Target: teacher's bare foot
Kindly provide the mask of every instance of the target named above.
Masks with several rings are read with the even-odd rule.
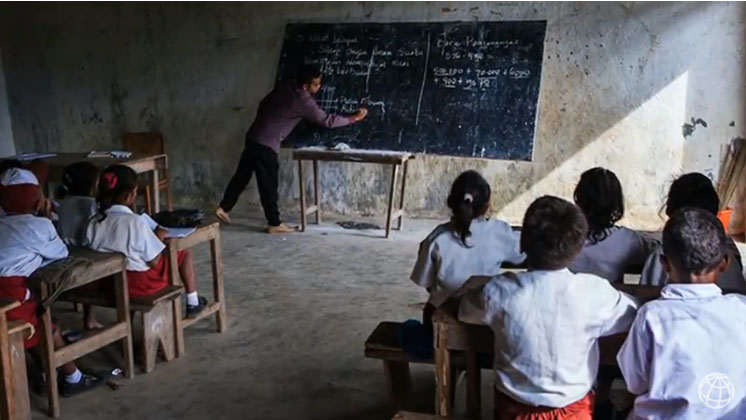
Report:
[[[267,233],[272,234],[277,234],[292,233],[297,231],[297,227],[295,227],[289,226],[283,223],[279,224],[281,225],[273,226],[267,226],[266,231]]]
[[[231,224],[231,220],[229,214],[226,212],[220,207],[218,207],[215,211],[214,213],[217,218],[222,222],[226,224]]]

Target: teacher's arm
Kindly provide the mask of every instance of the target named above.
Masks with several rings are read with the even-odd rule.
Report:
[[[301,111],[303,118],[317,125],[328,128],[334,128],[343,127],[363,120],[367,114],[367,108],[361,108],[354,114],[348,116],[344,116],[333,114],[326,114],[311,97],[310,99],[303,103],[303,107]]]

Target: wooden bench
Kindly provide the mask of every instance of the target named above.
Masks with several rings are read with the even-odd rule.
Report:
[[[174,314],[173,306],[177,304],[176,301],[184,291],[182,286],[168,286],[150,295],[139,297],[129,297],[129,311],[141,314],[142,326],[142,369],[144,373],[151,373],[155,367],[159,347],[162,351],[166,362],[173,360],[176,356],[176,331],[177,325],[173,318]],[[69,292],[60,297],[60,300],[103,307],[117,307],[112,296],[106,296],[101,294],[95,295],[84,293]]]
[[[401,323],[397,322],[380,322],[365,342],[365,349],[364,353],[366,358],[379,359],[383,361],[384,372],[388,392],[393,410],[401,409],[407,404],[412,390],[411,377],[409,363],[418,363],[434,365],[434,358],[422,359],[413,359],[403,350],[399,344],[396,332]],[[456,367],[466,368],[467,356],[466,352],[453,352],[450,362]],[[479,366],[484,369],[492,369],[491,363]],[[451,369],[452,374],[457,375],[458,369]]]

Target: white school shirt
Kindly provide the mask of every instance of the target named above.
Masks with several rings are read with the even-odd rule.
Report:
[[[717,285],[722,289],[729,291],[736,291],[746,295],[746,280],[743,275],[743,269],[740,252],[732,239],[728,237],[728,247],[727,251],[730,258],[729,264],[725,271],[718,278]],[[663,253],[662,246],[658,246],[650,256],[646,262],[641,275],[640,284],[647,285],[663,286],[667,284],[669,279],[667,274],[664,269],[660,258]]]
[[[115,252],[124,254],[126,258],[127,271],[146,271],[150,269],[148,263],[154,261],[166,247],[149,227],[144,219],[125,206],[121,205],[115,205],[105,211],[106,217],[101,221],[97,218],[92,219],[88,225],[86,235],[91,249],[102,252]]]
[[[616,357],[629,391],[637,396],[629,419],[661,419],[694,420],[723,419],[746,420],[746,360],[743,353],[746,348],[746,296],[732,294],[723,296],[720,288],[713,284],[669,284],[662,289],[661,298],[641,306],[626,341]]]
[[[0,277],[20,276],[27,277],[40,268],[56,260],[68,257],[68,249],[59,237],[51,221],[48,219],[27,214],[0,216]]]
[[[455,294],[470,277],[477,275],[493,276],[499,274],[501,265],[505,261],[520,263],[526,258],[520,251],[519,234],[512,231],[511,226],[502,221],[480,217],[472,220],[470,228],[471,235],[466,240],[468,247],[463,244],[458,234],[453,229],[450,222],[440,225],[420,244],[417,260],[410,278],[416,284],[427,289],[430,294],[429,302],[435,306],[440,306],[450,297]]]
[[[70,246],[79,246],[84,247],[89,245],[86,236],[86,230],[89,222],[97,213],[97,206],[96,199],[92,197],[78,196],[68,196],[58,202],[55,211],[59,217],[56,223],[58,232],[63,241]]]
[[[574,274],[567,269],[552,271],[530,271],[517,273],[511,272],[491,278],[474,278],[475,282],[486,281],[484,286],[470,291],[462,298],[458,319],[468,323],[488,324],[494,332],[495,346],[494,367],[497,375],[496,389],[519,403],[535,406],[564,407],[585,397],[596,379],[599,363],[597,338],[626,331],[634,319],[637,303],[633,298],[615,289],[608,281],[591,274]]]
[[[642,266],[648,257],[654,250],[659,242],[636,231],[628,228],[615,226],[607,230],[607,236],[602,241],[594,243],[587,239],[582,250],[569,268],[572,272],[594,274],[613,283],[622,283],[626,269],[631,266]]]

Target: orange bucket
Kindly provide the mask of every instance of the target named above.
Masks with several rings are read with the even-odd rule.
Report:
[[[720,211],[719,211],[717,215],[718,219],[720,220],[724,227],[726,234],[728,231],[729,225],[732,212],[732,209],[728,208],[725,209]]]

